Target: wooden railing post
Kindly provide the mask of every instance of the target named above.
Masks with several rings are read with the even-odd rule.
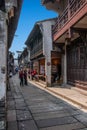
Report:
[[[83,7],[86,2],[87,4],[87,0],[68,0],[68,5],[64,11],[61,16],[59,16],[57,21],[55,25],[54,26],[53,31],[53,35],[54,35],[60,31],[60,30],[67,22],[68,21],[72,18],[70,17],[73,17],[74,14],[78,12],[79,9]]]
[[[68,0],[68,21],[70,18],[70,1]]]

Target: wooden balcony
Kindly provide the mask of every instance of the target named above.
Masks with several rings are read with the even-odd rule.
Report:
[[[53,40],[55,41],[59,39],[57,38],[59,38],[69,29],[73,26],[84,17],[87,13],[87,0],[70,0],[69,4],[68,5],[64,11],[61,16],[59,16],[56,22],[56,23],[53,28]]]
[[[30,54],[30,59],[31,59],[35,58],[43,53],[43,45],[41,41],[39,45],[38,43],[33,49]]]

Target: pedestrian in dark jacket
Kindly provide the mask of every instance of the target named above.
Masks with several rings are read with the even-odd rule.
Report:
[[[24,84],[27,85],[27,70],[24,70]]]
[[[23,81],[24,75],[23,70],[20,70],[19,73],[20,85],[21,86],[22,85],[23,87]]]

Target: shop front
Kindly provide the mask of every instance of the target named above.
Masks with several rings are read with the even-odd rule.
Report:
[[[37,61],[33,61],[33,71],[34,69],[37,73],[38,75],[39,69],[39,62]]]
[[[40,59],[39,62],[39,79],[43,81],[46,81],[45,74],[45,57],[44,59]]]
[[[55,83],[56,83],[60,82],[61,76],[61,54],[60,54],[57,52],[51,52],[51,80],[52,84]]]

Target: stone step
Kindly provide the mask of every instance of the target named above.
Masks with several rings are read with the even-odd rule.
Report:
[[[60,88],[60,92],[59,89],[53,89],[53,88],[45,88],[51,92],[55,93],[56,95],[60,96],[62,99],[65,99],[65,100],[69,101],[69,104],[70,102],[72,103],[79,106],[80,107],[87,110],[87,95],[83,95],[83,94],[81,94],[79,91],[78,92],[76,90],[73,90],[72,89],[69,91],[68,89],[67,90],[66,89],[65,90]],[[66,91],[65,91],[66,90]],[[63,92],[62,92],[63,91]]]
[[[87,96],[87,91],[77,87],[73,87],[70,89],[72,89],[79,92],[84,95]]]
[[[37,82],[31,81],[32,84],[37,85],[39,86],[37,87],[44,88],[44,90],[54,94],[56,95],[61,99],[79,108],[84,109],[87,111],[87,92],[85,90],[81,90],[78,88],[76,88],[72,86],[68,86],[64,87],[65,86],[61,87],[63,86],[58,87],[60,86],[52,87],[47,87],[43,84],[39,82]]]

